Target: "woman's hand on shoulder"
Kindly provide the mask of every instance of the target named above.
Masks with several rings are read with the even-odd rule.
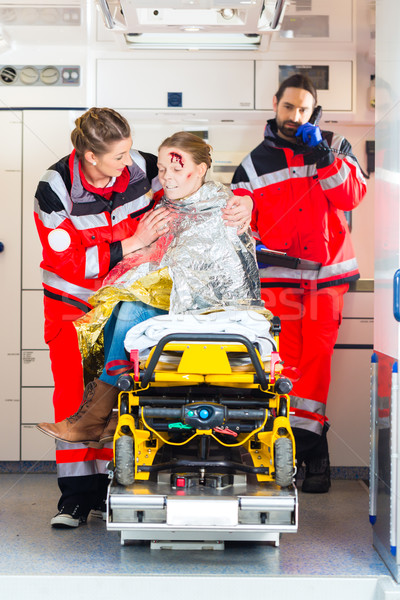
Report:
[[[148,212],[142,217],[134,234],[130,237],[122,241],[123,257],[137,250],[148,246],[158,239],[159,237],[169,232],[169,225],[172,218],[170,211],[165,208],[159,208],[161,209],[152,210]]]
[[[236,227],[239,235],[245,232],[249,226],[251,221],[253,206],[253,199],[249,196],[239,196],[233,195],[228,201],[226,207],[222,211],[222,215],[226,225]]]

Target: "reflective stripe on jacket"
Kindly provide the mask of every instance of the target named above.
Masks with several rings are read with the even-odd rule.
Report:
[[[238,195],[250,194],[254,202],[252,227],[255,236],[269,249],[284,252],[288,255],[321,263],[323,267],[318,271],[302,271],[279,267],[269,267],[259,270],[262,284],[268,287],[275,286],[302,287],[310,289],[336,285],[359,278],[359,272],[344,212],[352,210],[359,204],[366,192],[366,184],[359,166],[346,139],[331,132],[322,132],[323,137],[331,148],[337,151],[330,165],[319,168],[316,163],[315,150],[306,146],[286,141],[276,134],[276,122],[273,118],[267,124],[264,141],[245,158],[235,172],[231,186],[234,193]]]

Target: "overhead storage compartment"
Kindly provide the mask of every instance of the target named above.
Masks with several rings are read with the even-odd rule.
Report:
[[[324,111],[353,111],[354,88],[353,81],[353,61],[321,61],[313,60],[307,61],[285,60],[273,60],[271,61],[256,61],[256,70],[255,106],[256,110],[272,110],[272,99],[282,81],[295,72],[301,72],[309,75],[317,89],[318,97],[318,102],[322,107]]]
[[[117,106],[121,109],[192,109],[241,110],[254,108],[254,62],[250,60],[235,61],[223,60],[146,60],[100,59],[97,63],[97,106]]]
[[[286,8],[280,29],[279,35],[275,35],[274,44],[279,41],[287,45],[287,39],[291,39],[294,44],[306,41],[337,43],[350,43],[354,41],[354,8],[352,0],[336,0],[332,2],[325,0],[292,0]]]
[[[324,111],[339,112],[350,112],[354,110],[354,99],[355,95],[353,71],[354,65],[352,60],[334,61],[324,61],[266,60],[261,61],[243,60],[239,61],[225,60],[159,60],[99,59],[97,65],[97,105],[117,107],[121,109],[148,110],[223,110],[227,111],[248,110],[272,111],[272,98],[278,88],[281,81],[296,71],[308,73],[317,87],[319,101]]]

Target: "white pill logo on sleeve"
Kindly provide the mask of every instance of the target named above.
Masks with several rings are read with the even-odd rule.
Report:
[[[66,231],[62,229],[55,229],[50,232],[48,236],[48,241],[50,248],[56,252],[62,252],[69,248],[71,244],[71,239],[70,234]]]

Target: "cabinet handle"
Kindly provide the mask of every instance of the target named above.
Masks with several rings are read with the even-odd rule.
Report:
[[[398,269],[395,274],[394,276],[393,289],[393,312],[394,316],[397,321],[400,321],[400,269]]]

